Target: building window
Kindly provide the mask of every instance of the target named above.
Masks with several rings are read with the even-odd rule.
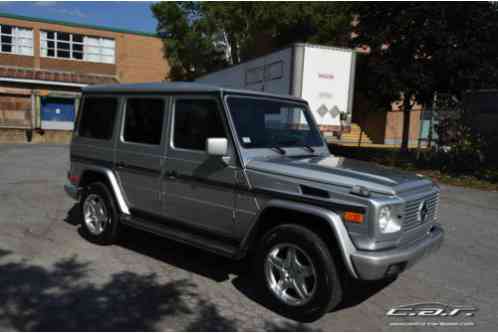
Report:
[[[29,29],[23,28],[7,25],[0,25],[0,51],[4,53],[10,53],[14,54],[23,55],[33,56],[33,30]]]
[[[87,36],[83,35],[63,32],[47,31],[41,31],[41,56],[43,57],[69,59],[103,63],[115,64],[115,40],[107,38]]]

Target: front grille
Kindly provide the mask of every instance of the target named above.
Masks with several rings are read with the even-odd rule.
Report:
[[[430,223],[430,222],[438,219],[439,201],[439,191],[422,197],[412,200],[407,201],[406,204],[404,216],[404,230],[410,230],[419,226],[423,223]],[[419,208],[422,201],[426,201],[427,206],[428,210],[427,214],[428,214],[427,220],[424,222],[419,221],[418,214]]]

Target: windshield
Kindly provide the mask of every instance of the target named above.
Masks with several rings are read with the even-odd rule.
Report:
[[[227,101],[240,143],[245,148],[264,148],[287,147],[301,147],[322,146],[323,142],[319,133],[316,127],[312,121],[309,113],[304,105],[290,102],[280,101],[260,98],[242,97],[229,97]]]

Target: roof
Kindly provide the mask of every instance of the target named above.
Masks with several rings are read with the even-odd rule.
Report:
[[[0,12],[0,17],[29,21],[34,22],[38,22],[68,26],[73,27],[89,28],[90,29],[109,31],[118,33],[122,33],[139,35],[159,38],[158,34],[154,33],[139,31],[118,28],[114,28],[105,26],[94,25],[79,23],[57,20],[25,16],[14,14],[8,13],[4,13]]]
[[[123,84],[97,85],[88,86],[83,88],[82,91],[86,93],[227,93],[251,95],[255,95],[264,97],[283,98],[290,99],[301,102],[305,100],[294,96],[268,93],[250,90],[244,90],[227,88],[213,85],[199,83],[178,81],[176,82],[157,82],[145,83]]]

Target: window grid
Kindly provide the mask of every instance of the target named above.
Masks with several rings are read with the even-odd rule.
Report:
[[[18,27],[9,25],[0,25],[0,53],[5,53],[12,54],[33,56],[33,32],[31,29],[23,28]],[[11,31],[8,33],[3,32],[4,27],[9,27]],[[30,37],[22,36],[22,34],[30,31]],[[6,39],[10,38],[10,43],[3,40]],[[21,43],[21,41],[27,41],[27,43]],[[23,52],[24,49],[28,52]]]
[[[94,37],[77,34],[52,31],[42,31],[40,36],[41,42],[42,57],[64,59],[68,59],[82,61],[115,64],[115,40],[110,38]],[[65,48],[60,48],[58,44],[69,44],[69,49]],[[59,55],[59,51],[63,52],[67,50],[68,54],[67,57]],[[62,39],[61,36],[65,34],[69,35],[69,40]],[[75,36],[81,36],[81,42],[73,40]],[[86,41],[85,43],[85,39],[90,39],[97,40],[97,43]],[[107,42],[112,42],[112,46],[107,46],[103,44]],[[75,50],[75,44],[82,48]],[[94,51],[89,51],[88,48],[97,49]],[[49,34],[53,34],[53,38],[48,37]],[[53,43],[53,47],[50,47],[49,43]],[[52,50],[52,55],[50,54]]]

